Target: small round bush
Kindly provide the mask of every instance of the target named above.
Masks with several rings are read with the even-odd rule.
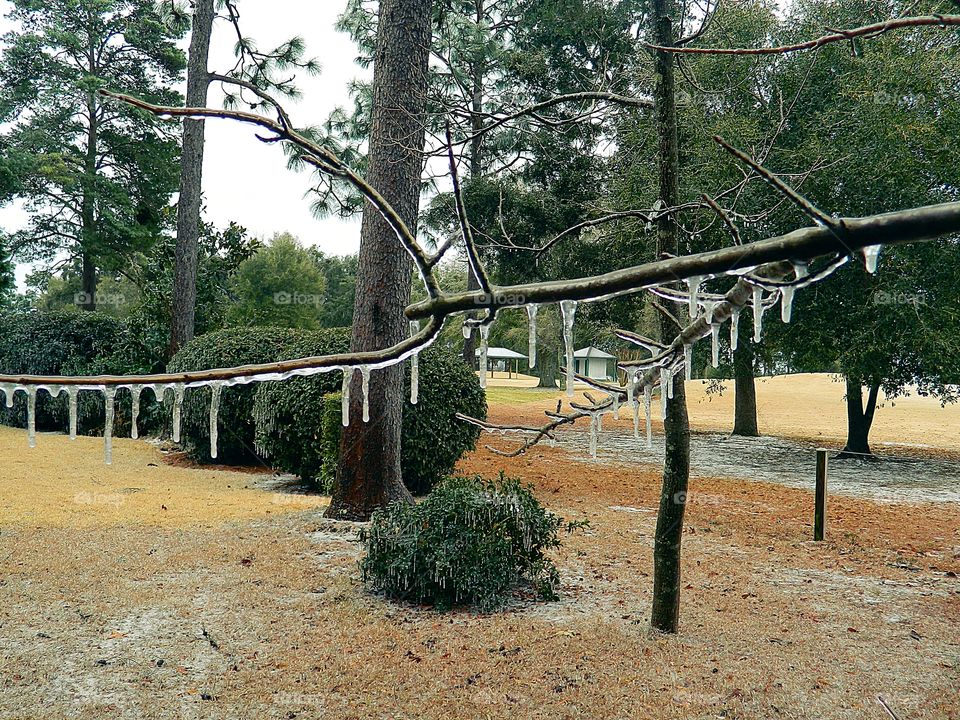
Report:
[[[310,332],[302,330],[268,327],[246,328],[225,329],[197,337],[181,349],[168,365],[168,372],[185,372],[272,362],[344,350],[345,331],[341,329]],[[255,447],[256,425],[254,414],[254,401],[259,390],[274,383],[256,383],[226,387],[222,390],[219,419],[218,463],[255,464],[263,459]],[[210,390],[191,389],[186,391],[181,420],[181,439],[190,454],[201,461],[209,461],[209,420]]]
[[[402,428],[401,461],[404,482],[413,494],[425,493],[450,472],[463,454],[473,449],[479,435],[478,427],[456,420],[457,411],[483,420],[487,414],[486,398],[475,375],[452,350],[434,346],[423,351],[419,358],[419,396],[417,405],[409,403],[410,383],[409,363],[404,366],[404,402]],[[254,412],[257,426],[257,445],[275,469],[298,475],[303,481],[328,489],[335,466],[340,435],[339,393],[331,398],[331,392],[342,387],[342,373],[329,373],[314,377],[264,385],[257,393]]]
[[[430,604],[441,610],[464,604],[485,612],[500,607],[521,584],[528,584],[541,599],[555,599],[559,582],[558,571],[545,552],[559,546],[559,532],[565,521],[543,507],[529,489],[516,480],[505,478],[502,474],[497,482],[488,482],[479,477],[457,477],[446,479],[418,504],[396,503],[373,514],[370,527],[359,534],[366,553],[360,564],[363,580],[372,589],[398,600]]]
[[[0,347],[0,373],[14,375],[85,375],[146,373],[156,369],[156,358],[125,321],[102,313],[75,311],[8,313],[0,315],[0,336],[5,340]],[[36,405],[36,428],[42,431],[67,431],[69,424],[69,410],[66,392],[55,399],[43,391],[38,393]],[[80,393],[78,404],[78,432],[82,434],[102,434],[104,422],[104,402],[102,394],[86,391]],[[0,422],[18,427],[26,426],[26,395],[20,391],[11,410],[0,402]],[[130,420],[128,394],[125,390],[118,393],[115,433],[129,432]]]

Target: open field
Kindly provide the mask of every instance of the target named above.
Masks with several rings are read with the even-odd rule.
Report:
[[[902,719],[960,719],[960,516],[957,503],[884,503],[840,495],[831,497],[828,542],[810,542],[811,493],[771,482],[699,475],[692,484],[684,546],[684,593],[679,637],[653,637],[646,630],[651,592],[651,551],[660,480],[655,464],[626,465],[611,454],[586,462],[576,445],[539,448],[512,460],[481,449],[462,460],[461,471],[491,475],[502,469],[532,483],[548,507],[570,519],[588,518],[591,527],[568,538],[556,558],[564,582],[560,603],[517,603],[502,614],[482,616],[399,606],[366,594],[359,582],[354,526],[321,519],[325,498],[296,495],[255,473],[183,467],[146,442],[117,441],[114,467],[103,467],[100,441],[40,434],[36,450],[27,450],[25,433],[0,429],[0,718],[753,718],[886,718],[875,697],[882,695]],[[819,378],[793,378],[761,384],[761,421],[766,432],[781,426],[793,437],[834,438],[842,427],[841,387]],[[948,444],[960,431],[955,410],[899,403],[878,413],[879,438],[902,446]],[[690,402],[694,424],[704,430],[727,426],[726,397]],[[536,419],[551,397],[508,406],[490,389],[492,417]],[[780,381],[791,386],[791,418],[777,416],[768,389]],[[818,403],[836,403],[835,422]],[[494,436],[491,444],[507,448],[511,441]]]

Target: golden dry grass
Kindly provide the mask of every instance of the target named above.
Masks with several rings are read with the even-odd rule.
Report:
[[[162,452],[152,444],[124,439],[114,440],[113,466],[103,464],[103,439],[80,437],[72,442],[62,435],[39,434],[36,448],[28,448],[25,431],[0,426],[0,457],[3,461],[0,476],[0,526],[63,527],[154,525],[166,527],[214,527],[226,521],[255,518],[286,511],[326,505],[326,499],[314,496],[284,494],[254,489],[256,475],[207,468],[191,469],[171,466]]]

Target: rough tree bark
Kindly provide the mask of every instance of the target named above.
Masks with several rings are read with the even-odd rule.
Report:
[[[740,340],[737,349],[733,354],[735,389],[735,416],[732,434],[740,436],[755,437],[759,435],[757,412],[756,390],[753,347],[748,341]]]
[[[431,32],[432,0],[381,0],[374,66],[372,119],[370,131],[367,180],[390,202],[410,228],[415,232],[419,206]],[[351,423],[342,433],[339,465],[328,516],[343,519],[367,519],[373,510],[395,501],[412,500],[402,481],[400,459],[401,426],[404,385],[400,374],[406,370],[402,365],[372,372],[369,388],[370,423],[361,422],[361,380],[356,372],[351,389]],[[403,311],[410,298],[412,263],[392,229],[369,202],[364,205],[351,351],[379,350],[402,340],[410,332]]]
[[[846,445],[837,458],[849,457],[854,458],[872,457],[868,439],[876,409],[880,387],[875,383],[868,386],[868,395],[865,407],[862,390],[863,386],[860,379],[845,376],[848,431]]]
[[[665,457],[661,494],[655,534],[654,557],[654,585],[650,624],[656,631],[677,633],[679,619],[681,546],[685,505],[689,475],[689,425],[684,388],[684,376],[682,372],[673,378],[673,398],[667,403],[667,415],[664,423]],[[656,54],[656,80],[654,95],[659,152],[660,198],[668,208],[679,204],[678,174],[679,168],[678,133],[673,55],[659,50]],[[656,44],[665,47],[673,46],[673,0],[654,0],[651,15],[653,35]],[[678,234],[673,214],[661,214],[657,224],[657,255],[664,253],[678,254]],[[677,334],[677,327],[669,318],[661,317],[661,340],[670,340]]]
[[[167,355],[171,357],[194,336],[199,233],[205,124],[203,119],[185,119],[183,123],[180,186],[177,214],[177,236],[172,300],[170,341]],[[187,107],[206,107],[209,83],[208,60],[215,9],[215,0],[196,0],[192,28],[188,59],[186,103]]]

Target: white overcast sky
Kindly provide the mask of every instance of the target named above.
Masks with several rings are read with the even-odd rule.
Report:
[[[304,195],[310,189],[310,174],[289,172],[282,147],[260,143],[249,129],[225,120],[207,120],[203,185],[207,219],[222,227],[232,220],[244,226],[254,235],[268,237],[275,232],[288,231],[299,237],[304,244],[315,245],[330,254],[354,253],[359,246],[360,222],[326,218],[318,221],[310,211],[310,199]],[[302,126],[321,123],[334,107],[348,103],[348,83],[366,72],[354,63],[356,49],[349,37],[334,30],[336,20],[347,0],[244,0],[240,4],[242,28],[263,49],[270,48],[295,35],[300,35],[306,41],[307,55],[320,59],[321,73],[314,77],[300,76],[298,83],[303,91],[303,99],[286,104],[295,123]],[[214,32],[209,66],[212,71],[225,70],[232,66],[233,35],[231,26],[219,20]],[[17,230],[26,214],[17,206],[0,209],[0,227],[7,231]],[[208,104],[219,107],[221,98],[218,87],[213,86]],[[0,13],[5,19],[10,7],[9,2],[0,0]],[[8,32],[12,24],[0,19],[0,34]],[[28,267],[20,266],[17,273],[21,286]]]

